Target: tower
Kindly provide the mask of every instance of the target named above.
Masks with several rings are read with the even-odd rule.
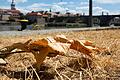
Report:
[[[93,25],[93,21],[92,10],[93,6],[92,5],[92,0],[89,0],[89,27],[92,27]]]
[[[11,10],[16,10],[14,0],[12,0],[11,6]]]

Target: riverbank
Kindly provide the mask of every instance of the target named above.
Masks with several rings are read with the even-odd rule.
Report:
[[[86,31],[94,31],[105,30],[109,30],[120,29],[119,25],[118,27],[98,27],[84,28],[70,28],[56,29],[50,29],[36,30],[29,30],[29,29],[21,31],[0,31],[0,36],[24,36],[35,35],[46,34],[58,32],[73,32]]]

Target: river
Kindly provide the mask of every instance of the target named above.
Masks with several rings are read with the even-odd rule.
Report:
[[[12,31],[20,29],[22,27],[19,25],[0,25],[0,31]]]

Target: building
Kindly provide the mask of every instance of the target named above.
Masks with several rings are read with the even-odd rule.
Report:
[[[43,20],[44,19],[45,20],[50,16],[42,11],[34,12],[33,10],[31,13],[27,13],[26,15],[28,20],[33,23],[36,22],[38,22],[38,18],[41,22],[40,18],[41,19]]]
[[[0,9],[0,21],[4,21],[11,20],[16,21],[20,18],[20,14],[21,12],[15,8],[15,5],[14,0],[12,0],[11,7],[11,9]]]

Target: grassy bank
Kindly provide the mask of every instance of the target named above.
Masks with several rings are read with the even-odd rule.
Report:
[[[89,40],[93,41],[96,46],[101,47],[109,48],[111,55],[101,54],[103,55],[97,55],[96,57],[98,56],[97,60],[94,60],[94,64],[92,66],[88,65],[86,66],[89,68],[81,68],[81,66],[79,63],[80,59],[77,59],[60,56],[55,57],[51,58],[49,58],[47,57],[40,69],[40,70],[38,73],[40,79],[43,80],[80,80],[115,80],[119,80],[120,78],[119,76],[120,72],[120,29],[116,30],[108,30],[92,31],[88,31],[70,32],[60,32],[47,34],[39,35],[33,35],[35,34],[28,36],[14,36],[0,37],[0,48],[10,45],[14,43],[21,42],[25,42],[30,39],[36,40],[49,36],[54,36],[58,34],[63,34],[69,38],[70,39],[82,39]],[[12,77],[8,76],[7,72],[5,75],[0,75],[1,76],[0,79],[7,79],[7,80],[11,79],[15,79],[16,77],[16,75],[12,75]],[[80,54],[79,54],[75,51],[70,50],[69,53],[69,54],[77,56],[80,56]],[[23,79],[24,79],[26,75],[22,75],[24,73],[19,72],[19,76],[19,77],[16,78]],[[34,79],[38,79],[35,75]],[[31,74],[34,75],[36,74]],[[1,74],[3,74],[2,72]]]

